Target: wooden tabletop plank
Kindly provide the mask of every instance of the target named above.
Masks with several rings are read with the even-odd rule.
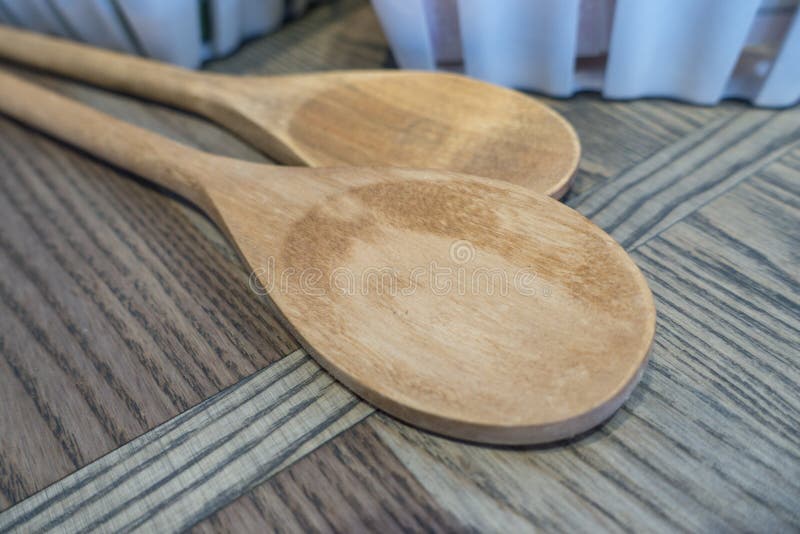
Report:
[[[269,483],[258,486],[252,491],[197,525],[194,530],[198,532],[258,532],[268,525],[280,525],[282,530],[301,532],[355,532],[384,530],[410,532],[414,531],[449,532],[463,530],[464,526],[452,514],[438,506],[435,499],[408,472],[386,445],[378,438],[370,425],[359,424],[274,477]]]
[[[298,350],[77,471],[0,514],[0,530],[41,531],[45,530],[80,531],[96,529],[118,531],[140,528],[158,531],[178,531],[197,522],[305,455],[372,412],[371,408],[337,383],[302,350]]]
[[[4,309],[1,332],[6,382],[18,382],[18,386],[0,389],[0,404],[13,432],[0,432],[0,446],[8,474],[0,478],[2,506],[12,504],[297,348],[295,342],[246,287],[247,275],[239,263],[222,254],[182,213],[175,202],[153,189],[3,118],[0,122],[0,192],[0,261],[5,275],[0,288]],[[48,431],[35,424],[15,423],[40,418]]]
[[[643,100],[627,102],[604,101],[594,94],[580,94],[568,100],[543,99],[572,123],[581,138],[582,152],[579,170],[567,200],[598,186],[645,161],[650,161],[651,156],[667,147],[678,145],[688,137],[703,138],[697,133],[708,130],[709,126],[737,115],[746,109],[739,104],[729,103],[714,108],[701,108],[680,103],[654,100]]]
[[[800,146],[800,110],[794,109],[779,112],[753,109],[723,120],[719,120],[689,136],[676,147],[667,148],[622,175],[611,185],[600,190],[590,190],[580,199],[569,200],[570,205],[586,214],[627,248],[635,248],[706,203],[712,200],[796,146]]]

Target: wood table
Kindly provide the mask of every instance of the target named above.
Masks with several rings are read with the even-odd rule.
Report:
[[[417,430],[375,411],[329,377],[300,348],[248,286],[248,273],[212,224],[179,199],[6,118],[0,117],[0,511],[0,531],[56,529],[247,531],[594,531],[799,530],[800,516],[800,109],[760,110],[733,101],[711,108],[658,100],[608,103],[591,94],[567,100],[545,100],[574,124],[585,149],[576,183],[565,201],[595,221],[627,248],[650,282],[658,307],[658,328],[652,358],[641,383],[625,406],[605,425],[576,439],[546,447],[504,448],[461,443]],[[317,8],[275,34],[248,43],[234,55],[206,67],[219,72],[283,73],[324,69],[392,67],[391,55],[372,11],[363,0],[344,0]],[[173,110],[13,68],[17,72],[107,112],[209,151],[257,161],[264,157],[235,138],[200,119]]]

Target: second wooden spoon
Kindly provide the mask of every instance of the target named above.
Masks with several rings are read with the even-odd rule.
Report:
[[[71,77],[99,86],[157,101],[200,114],[231,131],[281,163],[314,166],[374,165],[447,170],[504,180],[558,198],[566,192],[578,165],[580,144],[572,126],[550,108],[515,91],[454,74],[401,71],[349,71],[266,77],[239,77],[193,71],[0,25],[0,57]]]

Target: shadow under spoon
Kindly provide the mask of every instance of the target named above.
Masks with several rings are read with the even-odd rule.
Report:
[[[582,215],[551,198],[511,184],[453,172],[388,168],[307,168],[264,165],[207,154],[116,119],[0,71],[0,111],[186,197],[207,213],[226,234],[265,289],[279,316],[318,362],[349,388],[379,408],[407,422],[446,435],[475,441],[505,444],[530,444],[551,441],[581,433],[605,420],[624,402],[641,375],[654,336],[655,312],[651,292],[636,265],[614,240]]]

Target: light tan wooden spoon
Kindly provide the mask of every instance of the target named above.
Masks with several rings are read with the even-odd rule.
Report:
[[[370,165],[449,170],[504,180],[559,198],[567,191],[579,161],[580,145],[573,128],[549,107],[517,92],[455,74],[396,71],[349,71],[266,77],[237,77],[189,70],[37,34],[0,26],[0,57],[84,81],[91,84],[157,101],[200,114],[224,127],[281,163],[314,166]]]
[[[642,373],[654,333],[655,311],[646,281],[624,250],[589,220],[555,200],[511,184],[452,172],[379,168],[314,169],[271,166],[210,155],[153,134],[0,72],[0,111],[187,197],[204,210],[228,235],[291,330],[314,357],[339,380],[379,408],[415,425],[451,436],[483,442],[526,444],[557,440],[585,431],[609,417],[626,399]]]

